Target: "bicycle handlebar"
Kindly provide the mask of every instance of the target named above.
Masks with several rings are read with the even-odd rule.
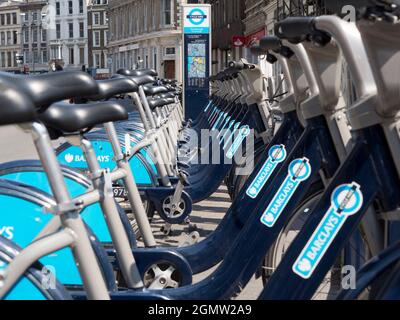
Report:
[[[284,20],[280,22],[275,25],[275,34],[279,37],[285,39],[295,39],[304,40],[307,36],[315,31],[315,17],[292,17]]]
[[[261,49],[266,51],[269,50],[279,50],[281,47],[281,42],[279,38],[275,36],[266,36],[260,39],[260,47]]]
[[[230,61],[228,64],[229,68],[233,69],[237,71],[245,70],[246,69],[254,69],[255,67],[255,65],[246,63],[242,61]]]
[[[293,18],[288,18],[278,23],[275,27],[275,31],[281,39],[285,39],[292,43],[300,43],[308,39],[309,40],[322,46],[327,45],[331,40],[331,35],[324,31],[320,30],[316,27],[316,17],[295,17]]]
[[[240,70],[241,70],[245,69],[245,64],[241,61],[230,61],[228,64],[229,67],[233,69]]]

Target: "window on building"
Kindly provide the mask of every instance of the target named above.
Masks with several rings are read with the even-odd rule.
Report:
[[[34,63],[39,63],[39,53],[38,51],[34,51],[33,54],[33,59]]]
[[[84,13],[84,5],[83,0],[79,0],[79,12],[80,14]]]
[[[93,57],[94,67],[97,68],[101,68],[101,55],[99,53],[95,53]]]
[[[74,48],[70,48],[69,53],[69,64],[73,65],[75,64],[74,57]]]
[[[15,26],[17,23],[17,14],[16,13],[12,13],[12,22]]]
[[[10,67],[8,68],[12,67],[13,60],[12,56],[12,52],[7,52],[7,67]]]
[[[57,39],[61,39],[61,26],[58,22],[58,24],[56,24],[56,37]]]
[[[82,47],[80,48],[79,49],[79,58],[80,62],[78,63],[82,64],[85,64],[85,49],[86,48]]]
[[[56,15],[58,15],[59,16],[61,12],[60,11],[60,2],[56,2]]]
[[[101,41],[100,36],[100,31],[94,31],[93,34],[93,46],[95,47],[99,47],[101,46],[100,39]]]
[[[38,14],[35,10],[32,14],[32,19],[33,21],[37,21],[38,19]]]
[[[7,31],[7,44],[10,45],[12,44],[12,38],[11,31]]]
[[[27,28],[25,28],[23,32],[23,41],[26,45],[27,44],[29,43],[29,29]]]
[[[5,25],[5,16],[6,15],[2,14],[0,16],[0,25],[3,26]]]
[[[13,31],[13,43],[14,45],[18,44],[18,33],[17,31]]]
[[[32,29],[32,41],[33,43],[37,43],[38,41],[38,31],[36,27]]]
[[[8,25],[12,24],[11,23],[11,15],[12,14],[8,13],[6,15],[7,20],[6,18],[7,24]]]
[[[4,32],[1,32],[1,45],[4,46],[6,45],[6,37]]]
[[[73,23],[69,23],[69,38],[74,38],[74,29],[73,25],[74,27]]]
[[[58,52],[59,52],[57,47],[52,47],[51,50],[51,55],[52,59],[56,59],[60,58],[58,56]]]
[[[73,13],[73,1],[69,1],[68,4],[68,11],[71,16]]]
[[[43,64],[47,64],[48,62],[48,57],[47,50],[43,50],[41,54],[41,59]]]
[[[41,29],[41,39],[43,43],[47,42],[47,30],[45,29]]]
[[[5,52],[1,52],[1,64],[2,68],[5,68],[6,66],[6,56]]]
[[[83,30],[85,30],[84,26],[84,22],[80,22],[79,25],[79,34],[80,38],[84,38],[85,36],[85,31]]]
[[[172,17],[171,4],[171,0],[163,0],[163,10],[164,14],[163,17],[164,21],[164,25],[170,25],[172,22]]]
[[[174,55],[175,53],[175,47],[167,47],[165,50],[165,54],[168,55]]]
[[[96,26],[100,25],[100,13],[98,12],[94,12],[93,15],[93,25],[97,25]]]

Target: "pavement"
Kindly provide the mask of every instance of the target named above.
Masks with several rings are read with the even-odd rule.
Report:
[[[191,222],[197,225],[200,236],[200,241],[206,237],[214,230],[225,214],[231,203],[228,193],[225,187],[221,185],[221,188],[207,200],[195,205],[191,218]],[[27,159],[38,159],[30,134],[24,132],[17,126],[0,127],[0,163],[11,161]],[[153,229],[157,240],[160,245],[171,246],[179,246],[187,240],[187,225],[174,226],[172,233],[169,237],[164,236],[160,230],[163,224],[161,220],[156,217],[152,224]],[[252,279],[248,285],[236,299],[241,300],[252,300],[257,298],[262,289],[262,284],[261,279]],[[210,275],[218,266],[206,272],[195,276],[193,281],[198,282]]]
[[[221,186],[218,191],[206,200],[194,205],[193,211],[191,215],[191,223],[196,225],[200,235],[199,242],[213,232],[227,211],[231,204],[231,202],[226,186]],[[173,226],[172,233],[170,236],[165,236],[160,230],[164,224],[162,220],[156,217],[152,223],[152,225],[154,234],[158,243],[165,246],[179,246],[189,239],[188,235],[189,233],[188,225],[183,225]],[[263,289],[262,279],[253,278],[236,299],[237,300],[256,300]],[[218,267],[208,270],[208,271],[194,276],[194,281],[195,283],[199,282],[212,274]]]

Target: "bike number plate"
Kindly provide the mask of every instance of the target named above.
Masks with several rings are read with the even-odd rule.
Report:
[[[126,189],[123,187],[113,187],[113,194],[115,198],[127,198],[128,194]]]

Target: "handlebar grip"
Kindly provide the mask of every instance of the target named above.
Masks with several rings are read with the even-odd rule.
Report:
[[[266,36],[260,39],[260,47],[261,49],[266,51],[269,50],[279,50],[281,46],[281,42],[279,38],[275,36]]]
[[[245,64],[241,61],[230,61],[228,65],[229,65],[230,68],[234,69],[241,70],[245,69]]]
[[[279,37],[285,39],[305,39],[307,35],[312,34],[315,30],[315,17],[290,17],[280,22],[275,25],[275,34]]]

